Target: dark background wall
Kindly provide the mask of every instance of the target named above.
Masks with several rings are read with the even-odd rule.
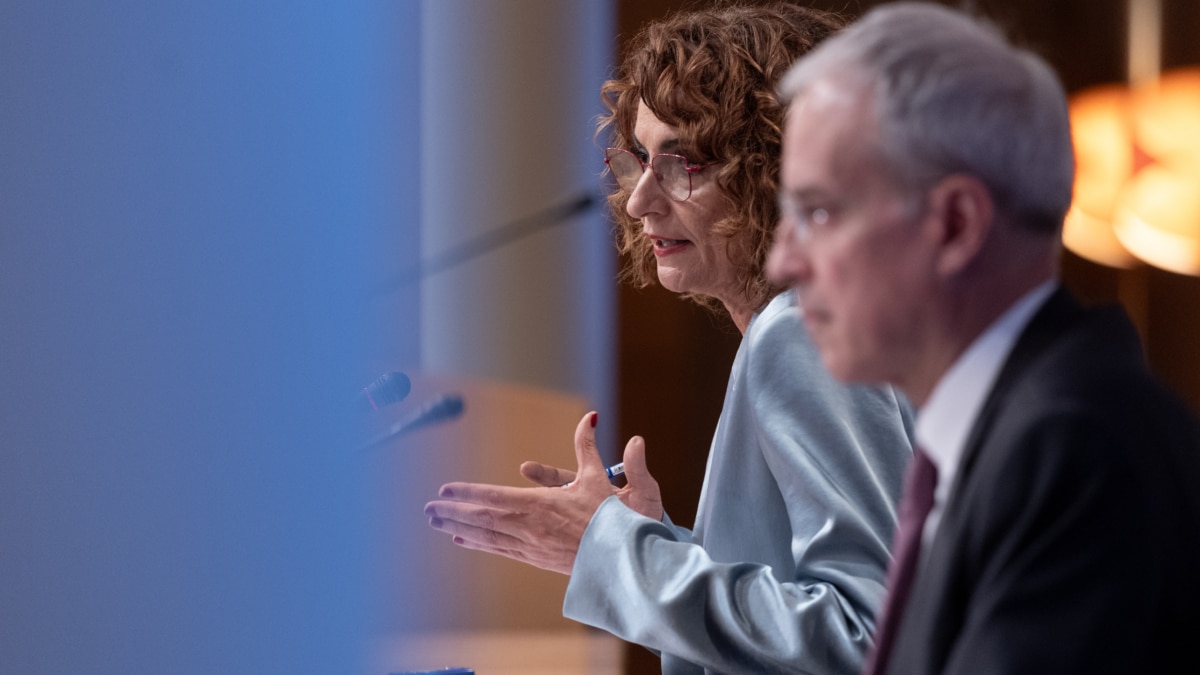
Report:
[[[665,505],[675,521],[689,524],[694,517],[710,441],[722,403],[726,380],[740,336],[728,320],[679,299],[658,287],[638,290],[623,285],[618,295],[619,438],[640,434],[646,437],[649,467],[662,486]],[[1200,280],[1147,267],[1124,272],[1095,264],[1064,252],[1063,275],[1066,285],[1090,303],[1122,303],[1141,330],[1151,368],[1200,411]],[[1069,93],[1094,84],[1124,80],[1126,64],[1126,0],[996,0],[945,4],[965,7],[984,14],[1005,27],[1011,36],[1045,56],[1058,71]],[[1190,0],[1163,0],[1163,68],[1200,63],[1200,4]],[[618,54],[642,24],[676,10],[713,5],[711,0],[618,0]],[[658,658],[640,647],[630,646],[627,658],[627,673],[658,673]],[[869,0],[811,0],[812,6],[838,11],[853,17],[880,3]]]

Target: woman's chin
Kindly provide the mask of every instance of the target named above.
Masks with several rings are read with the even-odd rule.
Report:
[[[665,269],[660,266],[658,270],[658,279],[661,286],[665,289],[673,293],[679,294],[693,292],[688,286],[685,279],[675,269]]]

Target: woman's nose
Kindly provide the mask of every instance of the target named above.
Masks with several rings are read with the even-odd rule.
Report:
[[[626,208],[627,212],[631,217],[639,219],[650,213],[660,213],[664,210],[662,204],[666,197],[652,168],[647,167],[640,176],[629,198]]]

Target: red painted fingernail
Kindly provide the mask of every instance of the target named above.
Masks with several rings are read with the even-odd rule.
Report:
[[[598,421],[598,413],[592,412],[590,423],[592,428],[596,428]]]
[[[443,498],[453,498],[454,495],[452,490],[447,487],[443,487],[439,492],[439,496]]]
[[[443,521],[439,518],[435,517],[431,517],[429,521],[430,526],[435,529],[441,529],[443,525]]]
[[[457,545],[462,545],[466,542],[465,541],[461,536],[454,536],[452,539],[453,543]]]

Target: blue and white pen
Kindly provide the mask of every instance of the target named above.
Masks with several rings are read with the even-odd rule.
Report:
[[[624,463],[621,462],[605,468],[606,475],[611,479],[624,474]],[[564,484],[559,487],[566,487],[573,484],[574,480],[569,483]]]

